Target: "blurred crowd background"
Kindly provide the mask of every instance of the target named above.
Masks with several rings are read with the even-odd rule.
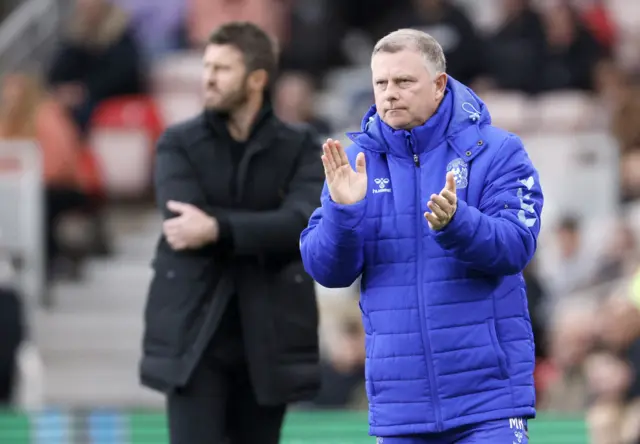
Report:
[[[165,127],[200,112],[201,48],[213,28],[229,20],[258,22],[278,40],[281,51],[281,71],[271,95],[277,113],[285,122],[312,124],[322,137],[344,138],[344,132],[359,127],[360,118],[373,101],[368,63],[375,40],[398,28],[411,27],[429,32],[444,46],[450,75],[474,88],[491,111],[494,123],[520,135],[540,173],[546,199],[538,255],[525,272],[531,316],[536,338],[538,403],[540,410],[585,416],[593,443],[640,443],[640,277],[640,135],[640,1],[628,0],[2,0],[0,12],[0,403],[28,410],[58,405],[76,408],[113,407],[122,408],[161,407],[161,399],[137,386],[136,374],[143,303],[150,276],[149,263],[160,226],[150,187],[155,141]],[[315,402],[303,408],[366,409],[363,381],[364,349],[356,283],[350,289],[330,290],[318,287],[325,375],[324,390]]]

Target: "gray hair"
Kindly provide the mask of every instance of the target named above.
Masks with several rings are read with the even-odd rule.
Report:
[[[372,57],[378,53],[394,53],[409,49],[419,52],[425,60],[427,67],[433,75],[446,72],[446,59],[442,48],[436,39],[429,34],[424,32],[412,29],[401,29],[390,33],[378,41],[375,46],[372,53]]]

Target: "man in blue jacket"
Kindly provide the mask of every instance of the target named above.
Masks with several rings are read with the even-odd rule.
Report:
[[[473,91],[446,75],[445,59],[440,45],[430,35],[414,30],[399,30],[379,40],[372,54],[372,69],[376,104],[364,117],[361,132],[349,134],[354,144],[345,151],[338,142],[326,141],[323,157],[326,179],[321,208],[317,209],[301,237],[301,250],[306,270],[324,287],[347,287],[361,274],[361,307],[366,336],[366,384],[370,405],[370,433],[381,443],[465,444],[476,443],[507,444],[528,442],[526,420],[535,416],[534,371],[534,345],[522,271],[535,253],[543,200],[538,175],[518,137],[491,125],[490,113]]]

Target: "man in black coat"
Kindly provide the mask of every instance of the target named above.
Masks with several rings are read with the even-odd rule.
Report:
[[[319,388],[318,316],[312,279],[304,272],[299,251],[299,236],[319,200],[323,182],[320,145],[309,129],[288,127],[274,115],[267,93],[278,60],[273,43],[261,29],[250,23],[228,23],[213,32],[204,54],[205,111],[197,117],[167,129],[158,143],[155,176],[156,197],[165,219],[153,266],[155,271],[145,311],[144,355],[141,364],[141,383],[167,394],[171,444],[277,443],[287,403],[313,397]]]

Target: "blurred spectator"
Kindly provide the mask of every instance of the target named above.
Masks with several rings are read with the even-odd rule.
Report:
[[[143,93],[145,89],[142,58],[127,16],[122,10],[105,0],[75,0],[75,10],[62,45],[53,60],[49,80],[53,87],[57,99],[72,111],[75,120],[84,134],[87,130],[93,111],[101,101],[117,96]]]
[[[379,26],[374,39],[376,41],[388,33],[401,28],[411,28],[420,30],[428,33],[438,40],[444,50],[447,62],[447,72],[458,81],[466,84],[470,84],[483,73],[483,45],[472,23],[462,10],[448,0],[413,0],[411,8],[392,9]]]
[[[189,42],[194,48],[201,48],[208,40],[212,30],[225,23],[235,21],[247,21],[258,25],[277,41],[280,47],[284,47],[288,44],[289,26],[288,22],[291,2],[286,0],[186,0],[187,4],[186,30]]]
[[[620,151],[621,198],[625,202],[632,201],[640,198],[640,140],[640,86],[623,75],[609,67],[609,84],[617,85],[608,87],[609,94],[613,97],[609,100],[613,103],[612,131],[618,142]],[[603,74],[603,85],[607,82]]]
[[[599,285],[616,281],[623,278],[633,272],[638,263],[638,245],[633,231],[626,221],[619,220],[611,233],[611,239],[603,255],[598,260],[598,264],[591,281],[591,285]]]
[[[614,22],[611,17],[605,0],[582,0],[581,11],[580,18],[590,32],[602,47],[609,52],[613,51],[618,40],[618,30]]]
[[[289,72],[282,75],[276,83],[275,90],[274,104],[277,115],[284,121],[291,124],[307,124],[313,127],[318,134],[322,137],[329,137],[331,130],[328,123],[314,115],[314,102],[315,86],[312,78],[302,73]]]
[[[487,75],[495,88],[507,90],[515,90],[530,93],[537,93],[540,87],[539,80],[539,69],[543,64],[546,41],[541,17],[531,6],[531,0],[502,0],[502,4],[504,17],[496,33],[488,39],[486,66]]]
[[[595,87],[594,75],[598,61],[605,55],[602,48],[581,22],[577,12],[566,2],[560,2],[545,10],[544,19],[546,38],[546,52],[543,64],[539,72],[540,90],[547,91],[565,89],[573,89],[593,91]]]
[[[637,418],[640,412],[640,281],[636,276],[630,288],[622,291],[624,298],[616,293],[608,299],[599,310],[600,328],[599,335],[604,351],[590,357],[586,367],[590,391],[593,401],[587,416],[592,436],[592,440],[595,444],[616,443],[637,443],[640,436],[640,424]]]
[[[358,301],[360,284],[359,280],[348,289],[328,289],[317,286],[318,302],[320,313],[320,335],[322,347],[322,384],[320,392],[313,403],[316,407],[325,408],[367,408],[366,394],[364,388],[364,370],[365,352],[364,333]]]
[[[25,338],[25,331],[22,302],[18,294],[11,285],[13,278],[13,270],[10,258],[3,254],[0,257],[0,409],[14,406],[15,400],[14,395],[17,384],[18,374],[18,357],[20,347]]]
[[[173,50],[179,49],[184,25],[186,9],[185,0],[162,0],[161,4],[156,0],[110,0],[128,14],[131,18],[131,29],[134,31],[141,48],[148,58],[155,59],[164,55]]]
[[[557,263],[552,267],[552,275],[549,280],[552,302],[552,307],[559,300],[567,296],[572,292],[586,286],[590,279],[592,268],[591,259],[587,253],[587,245],[584,241],[582,235],[582,228],[579,220],[574,217],[565,217],[560,221],[556,232],[557,246],[559,255]]]
[[[558,412],[570,412],[577,413],[582,411],[586,408],[588,401],[587,381],[583,366],[584,360],[591,349],[595,337],[594,320],[594,314],[590,309],[582,307],[573,307],[568,303],[563,306],[564,310],[557,310],[550,331],[550,357],[556,373],[550,380],[545,392],[538,403],[538,408]]]
[[[345,17],[340,8],[347,5],[344,1],[341,5],[339,0],[299,0],[292,3],[290,14],[290,39],[282,48],[282,56],[281,67],[285,70],[291,70],[302,71],[313,76],[317,80],[324,74],[333,67],[345,64],[345,58],[341,48],[341,44],[347,32],[347,25]]]
[[[42,151],[45,189],[47,255],[49,271],[53,272],[56,259],[61,259],[62,252],[57,232],[57,223],[62,216],[73,211],[81,210],[89,213],[94,220],[96,236],[103,238],[101,219],[97,214],[93,203],[87,194],[83,192],[83,179],[80,173],[79,160],[81,149],[79,135],[76,128],[68,118],[61,105],[53,98],[44,93],[36,79],[20,74],[6,76],[2,84],[0,103],[0,140],[24,139],[37,141]]]

